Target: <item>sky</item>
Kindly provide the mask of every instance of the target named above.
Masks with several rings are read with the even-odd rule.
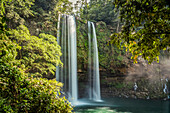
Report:
[[[68,0],[74,3],[76,3],[77,0]]]
[[[77,0],[68,0],[74,3],[76,3]],[[88,3],[90,0],[87,0]]]
[[[70,0],[68,1],[73,2],[73,4],[77,3],[75,2],[79,0]],[[90,0],[87,0],[88,3]],[[75,10],[73,9],[73,11],[77,11]]]

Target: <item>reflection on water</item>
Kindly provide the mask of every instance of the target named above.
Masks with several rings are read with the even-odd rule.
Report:
[[[108,99],[103,99],[103,102],[95,102],[87,100],[81,100],[75,105],[74,112],[79,113],[170,113],[169,105],[169,100],[165,101],[161,100],[148,100],[132,99],[114,98],[106,98]]]
[[[81,109],[77,110],[76,113],[132,113],[130,112],[120,112],[115,109],[116,110],[114,110],[109,107],[95,107],[95,108]]]

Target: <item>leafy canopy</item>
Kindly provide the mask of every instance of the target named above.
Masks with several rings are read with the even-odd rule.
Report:
[[[95,21],[102,21],[106,23],[106,24],[110,24],[110,25],[114,23],[114,22],[117,18],[117,14],[119,13],[114,12],[115,5],[114,7],[113,2],[114,1],[109,0],[105,1],[107,0],[90,0],[90,2],[89,3],[85,3],[85,1],[83,0],[79,0],[79,2],[77,3],[81,4],[80,7],[81,5],[80,14],[81,18],[84,18],[88,20]]]
[[[46,70],[48,73],[51,69],[49,65],[57,65],[61,63],[60,59],[58,59],[61,54],[60,49],[56,42],[55,37],[46,34],[42,34],[38,37],[32,36],[29,34],[29,30],[23,25],[20,26],[16,29],[11,29],[13,30],[8,29],[6,22],[5,13],[5,9],[4,5],[6,5],[9,0],[1,0],[0,5],[1,5],[0,10],[1,13],[0,18],[0,112],[3,113],[29,113],[27,112],[34,113],[32,112],[41,113],[65,113],[70,112],[73,110],[71,105],[64,97],[60,97],[60,91],[63,83],[60,83],[55,80],[49,80],[42,78],[36,78],[24,72],[29,66],[30,70],[35,65],[27,65],[27,63],[34,63],[36,59],[35,57],[41,58],[44,57],[44,59],[38,59],[38,61],[40,60],[47,65],[47,69],[48,69],[48,65],[49,66],[49,70]],[[26,62],[28,57],[27,54],[33,53],[30,59],[31,61]],[[24,61],[26,68],[20,68],[22,64],[24,66]],[[44,45],[47,48],[39,48]],[[18,0],[23,2],[26,0]],[[49,61],[49,57],[53,57],[50,59]]]
[[[54,36],[42,33],[38,36],[40,37],[35,36],[31,36],[29,32],[28,28],[23,25],[21,25],[15,29],[14,29],[10,31],[10,39],[18,44],[21,48],[22,49],[18,50],[17,58],[21,63],[21,64],[25,65],[25,71],[33,75],[41,77],[54,78],[57,64],[58,65],[62,65],[62,63],[60,59],[61,53],[61,49],[57,42],[55,37]]]
[[[5,113],[32,113],[36,111],[36,113],[53,113],[60,112],[65,113],[70,112],[72,111],[72,107],[69,102],[64,98],[66,97],[59,97],[60,92],[62,85],[63,87],[62,83],[58,83],[55,79],[53,80],[49,80],[42,78],[35,78],[27,76],[21,69],[15,66],[14,66],[10,63],[8,64],[1,60],[0,63],[0,112]]]
[[[117,33],[114,33],[111,37],[111,44],[115,44],[119,47],[123,48],[125,46],[128,51],[129,48],[129,51],[132,55],[131,59],[134,59],[134,62],[137,62],[137,57],[141,55],[142,57],[150,63],[156,60],[159,62],[159,55],[161,50],[167,50],[170,45],[170,18],[169,13],[170,15],[170,9],[168,5],[166,4],[166,0],[115,0],[115,6],[116,4],[118,10],[120,10],[120,18],[122,23],[125,23],[123,24],[121,32]]]
[[[32,12],[34,12],[30,9],[33,4],[34,6],[34,1],[36,0],[8,0],[8,3],[7,1],[3,3],[5,4],[4,5],[5,15],[4,15],[9,21],[7,22],[8,26],[8,27],[13,28],[14,28],[19,25],[22,24],[26,23],[25,22],[25,18],[28,18],[34,15],[33,14]]]
[[[56,80],[49,80],[42,78],[36,78],[25,73],[24,74],[24,69],[22,69],[16,66],[21,65],[16,58],[18,54],[17,50],[18,51],[22,50],[21,46],[18,45],[15,41],[16,40],[11,40],[11,38],[9,38],[9,32],[13,32],[2,26],[0,34],[0,87],[0,112],[7,113],[20,113],[31,112],[44,113],[51,112],[49,113],[64,112],[62,113],[70,112],[72,111],[72,107],[69,102],[64,98],[66,97],[59,97],[62,84],[57,82]],[[24,26],[20,26],[27,31],[23,32],[24,31],[17,29],[19,30],[15,32],[25,33],[29,33]],[[29,35],[30,34],[26,34],[27,38],[32,37],[27,35]],[[2,23],[3,23],[5,27],[5,22],[0,21]],[[52,40],[52,38],[50,39],[48,40]],[[47,44],[51,41],[45,43],[47,43]],[[58,96],[56,95],[59,94]]]

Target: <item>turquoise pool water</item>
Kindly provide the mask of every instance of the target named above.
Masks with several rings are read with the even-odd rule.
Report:
[[[102,99],[102,101],[98,102],[91,101],[84,99],[78,100],[80,101],[76,103],[74,110],[74,112],[79,113],[170,113],[170,100],[148,100],[134,99],[116,98],[104,98],[106,99]]]

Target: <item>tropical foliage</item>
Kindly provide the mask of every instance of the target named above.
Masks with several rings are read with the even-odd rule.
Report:
[[[72,3],[67,0],[1,0],[0,5],[0,112],[5,113],[26,113],[30,112],[45,113],[57,113],[59,112],[63,113],[72,112],[73,109],[71,104],[62,96],[60,94],[63,84],[54,80],[55,76],[56,66],[61,66],[63,65],[60,59],[61,54],[61,49],[56,40],[57,30],[58,32],[57,25],[59,14],[73,14],[72,9],[73,11]],[[77,42],[78,50],[78,68],[82,70],[87,70],[88,60],[88,47],[87,24],[87,20],[95,22],[98,44],[100,67],[100,71],[103,71],[116,74],[125,72],[119,69],[127,66],[127,60],[129,56],[125,52],[125,50],[129,51],[132,55],[132,59],[137,63],[137,57],[141,55],[145,59],[150,63],[154,60],[159,60],[159,55],[161,50],[168,50],[170,43],[170,25],[169,16],[170,12],[169,5],[167,5],[167,0],[151,0],[153,1],[145,0],[115,0],[115,2],[112,0],[91,0],[88,4],[86,0],[79,0],[76,5],[76,8],[80,6],[80,10],[76,12],[77,17],[77,34],[78,38]],[[117,84],[111,84],[120,89],[124,89],[126,84],[115,83]],[[110,39],[111,32],[112,34],[110,42],[115,45],[106,45]],[[119,25],[124,24],[121,31]],[[104,75],[103,79],[106,78],[110,75]],[[119,22],[118,15],[120,15],[121,22]],[[130,89],[134,84],[130,84]],[[120,50],[121,46],[124,50]]]
[[[33,16],[32,10],[30,9],[31,7],[34,3],[32,3],[36,0],[25,0],[27,1],[19,0],[11,0],[5,4],[5,17],[10,21],[6,22],[8,23],[8,27],[13,28],[17,27],[18,25],[23,24],[25,23],[25,19],[30,17]]]
[[[50,112],[54,113],[59,112],[71,112],[72,108],[68,101],[63,97],[64,98],[62,98],[56,95],[59,94],[60,89],[62,86],[62,84],[57,82],[56,80],[49,80],[41,78],[37,78],[29,77],[17,67],[15,65],[4,63],[6,62],[0,62],[1,63],[0,68],[0,73],[1,77],[0,80],[0,109],[1,107],[0,112],[6,113],[10,112],[11,113],[21,112],[19,113],[32,112],[43,113]]]
[[[160,1],[155,0],[149,1],[151,0],[115,0],[115,4],[120,12],[120,16],[121,22],[125,23],[124,24],[120,33],[115,33],[110,37],[112,38],[111,42],[113,45],[113,43],[119,47],[126,47],[126,48],[132,55],[131,59],[134,59],[134,62],[138,62],[137,61],[138,56],[141,56],[150,63],[156,60],[159,62],[159,59],[160,51],[169,49],[170,43],[170,20],[169,22],[170,18],[169,16],[170,12],[169,4],[168,6],[166,0],[158,0]]]
[[[80,7],[81,5],[80,9],[80,13],[79,11],[81,18],[83,18],[89,20],[96,21],[94,22],[102,21],[109,25],[112,25],[117,19],[118,12],[115,12],[114,10],[115,6],[113,5],[113,1],[109,0],[90,0],[90,2],[88,3],[85,2],[85,0],[79,0],[77,4],[75,5],[79,4]]]
[[[20,63],[15,59],[17,56],[17,49],[21,50],[21,47],[17,44],[9,39],[6,33],[4,31],[1,33],[0,46],[0,53],[1,57],[0,62],[0,106],[0,112],[34,112],[36,109],[36,112],[71,112],[72,108],[71,106],[64,97],[60,98],[57,94],[59,95],[60,87],[61,89],[62,84],[57,82],[56,80],[49,80],[41,78],[36,78],[25,73],[24,72],[21,68],[17,67]]]
[[[25,72],[29,73],[36,76],[50,78],[54,78],[56,69],[56,65],[62,65],[62,64],[60,60],[61,53],[61,49],[59,45],[58,45],[55,37],[54,36],[42,33],[38,36],[40,37],[32,36],[30,34],[28,28],[27,29],[24,25],[20,25],[17,29],[14,29],[10,31],[10,39],[18,44],[21,48],[18,52],[17,59],[20,61],[21,65],[25,65]]]
[[[0,112],[7,113],[19,113],[17,112],[24,113],[32,112],[43,113],[48,113],[48,112],[52,113],[61,112],[65,113],[68,112],[72,112],[72,106],[65,98],[60,96],[61,86],[62,88],[63,84],[58,82],[54,79],[55,80],[49,80],[45,78],[39,78],[40,76],[50,78],[54,78],[55,72],[55,66],[62,65],[60,60],[61,52],[60,47],[57,43],[55,37],[51,35],[43,33],[39,34],[39,37],[30,35],[28,28],[23,25],[13,23],[13,25],[10,24],[12,20],[10,20],[7,16],[8,9],[6,9],[8,5],[13,5],[15,12],[16,9],[18,14],[20,9],[25,9],[27,6],[29,1],[22,1],[2,0],[1,2],[0,33]],[[19,10],[17,10],[17,5],[13,3],[19,3]],[[6,25],[6,21],[9,20]],[[19,2],[24,3],[20,4]],[[11,30],[8,27],[10,26]]]

